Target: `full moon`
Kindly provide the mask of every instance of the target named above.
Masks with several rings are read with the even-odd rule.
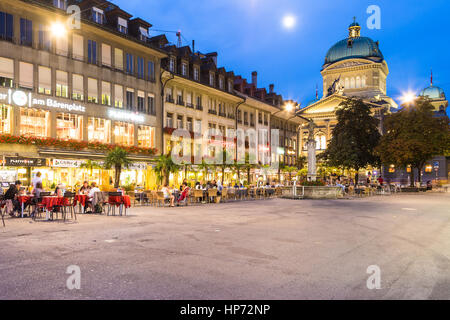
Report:
[[[286,15],[283,19],[282,24],[283,22],[283,26],[287,29],[291,29],[295,26],[296,22],[296,20],[294,16],[290,15]]]

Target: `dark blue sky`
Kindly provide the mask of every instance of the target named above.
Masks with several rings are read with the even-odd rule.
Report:
[[[347,28],[355,15],[362,28],[361,34],[380,41],[380,48],[388,64],[390,71],[387,84],[388,94],[398,101],[402,91],[413,90],[418,91],[429,85],[430,69],[433,68],[434,84],[443,88],[450,97],[450,37],[449,33],[450,1],[444,0],[425,1],[421,0],[370,1],[352,0],[318,0],[314,1],[292,0],[138,0],[114,0],[112,1],[133,15],[141,17],[153,24],[153,29],[166,30],[180,30],[189,43],[184,40],[184,44],[190,44],[190,40],[196,39],[196,49],[205,52],[217,51],[219,55],[219,64],[251,80],[251,72],[255,70],[259,73],[259,86],[267,86],[271,83],[275,83],[275,90],[283,95],[285,99],[295,99],[304,105],[314,98],[316,83],[322,93],[322,84],[320,70],[328,49],[336,42],[347,37]],[[366,12],[368,5],[378,5],[381,9],[381,30],[368,30],[366,22],[369,16]],[[291,30],[283,29],[282,20],[287,13],[296,16],[297,25]],[[176,35],[168,33],[169,41],[176,43]],[[152,31],[151,35],[160,34]]]

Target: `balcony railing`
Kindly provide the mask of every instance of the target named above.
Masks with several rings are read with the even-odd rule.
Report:
[[[227,117],[226,113],[222,112],[221,113],[220,111],[219,116],[227,118],[225,117]]]
[[[177,105],[184,106],[185,106],[185,105],[184,101],[183,101],[179,99],[177,101]]]
[[[172,96],[166,96],[166,102],[173,103],[174,103],[174,100]]]
[[[196,108],[196,110],[203,111],[203,107],[201,105],[197,105]]]
[[[217,111],[215,110],[208,110],[209,115],[210,114],[217,115]]]
[[[186,103],[186,107],[189,108],[194,109],[194,105],[191,103]]]

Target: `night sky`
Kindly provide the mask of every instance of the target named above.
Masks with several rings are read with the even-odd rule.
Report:
[[[219,54],[219,65],[251,80],[251,72],[257,70],[259,75],[258,85],[267,87],[271,83],[275,83],[275,90],[283,95],[284,99],[293,99],[301,102],[303,106],[315,97],[316,83],[322,96],[322,82],[320,72],[327,51],[334,43],[347,37],[347,29],[354,16],[362,27],[361,35],[380,41],[380,48],[388,64],[390,72],[387,84],[388,94],[398,102],[402,92],[410,90],[417,92],[430,84],[430,70],[433,69],[434,85],[441,86],[450,97],[450,41],[449,30],[450,1],[442,0],[425,1],[397,0],[393,1],[329,0],[305,1],[299,0],[132,0],[112,0],[121,8],[152,23],[152,29],[171,31],[182,30],[184,45],[190,45],[192,40],[196,39],[196,49],[205,53],[215,51]],[[369,5],[378,5],[381,9],[381,30],[369,30],[366,25],[369,15],[366,11]],[[296,25],[290,29],[283,26],[283,18],[288,15],[295,17]],[[171,43],[177,43],[175,33],[166,33]],[[151,36],[163,33],[152,31]]]

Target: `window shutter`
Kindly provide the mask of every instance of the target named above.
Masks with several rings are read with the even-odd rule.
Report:
[[[73,74],[73,93],[78,94],[84,95],[84,84],[83,82],[84,80],[82,75],[79,75]]]
[[[14,60],[0,57],[0,77],[8,78],[10,79],[14,79]]]
[[[20,62],[19,69],[19,84],[21,87],[28,88],[33,88],[33,64],[26,63],[24,62]]]
[[[88,78],[88,96],[91,97],[98,97],[98,84],[97,80],[92,78]]]
[[[51,69],[46,67],[42,67],[40,65],[38,70],[39,74],[39,87],[41,88],[50,89],[52,88],[51,75]]]
[[[120,70],[123,70],[124,65],[124,61],[123,52],[121,49],[117,49],[116,47],[115,52],[115,67]]]
[[[57,84],[64,85],[64,86],[68,86],[68,73],[66,72],[57,70],[56,72],[56,76]]]
[[[111,60],[111,46],[110,46],[106,44],[102,44],[102,64],[106,66],[110,66],[112,65]]]
[[[115,85],[114,89],[115,97],[115,101],[118,101],[123,102],[123,98],[124,94],[123,91],[123,87],[119,85]]]
[[[75,59],[82,60],[84,59],[84,39],[82,36],[75,34],[73,34],[73,56]]]
[[[102,85],[102,94],[105,95],[111,96],[111,86],[109,82],[104,82],[103,80]]]

